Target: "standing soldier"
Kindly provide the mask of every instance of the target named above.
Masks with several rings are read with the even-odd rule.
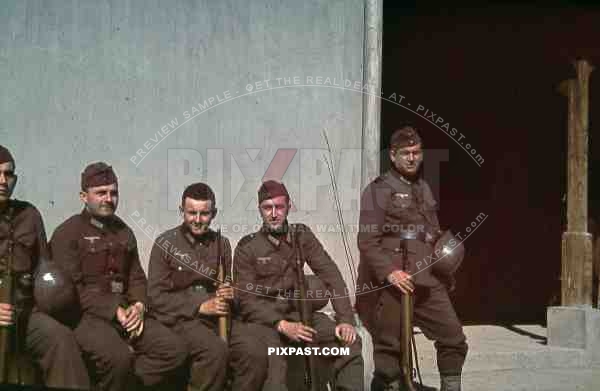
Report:
[[[364,292],[357,297],[357,311],[373,338],[375,367],[375,377],[372,384],[373,391],[388,389],[402,389],[401,368],[399,362],[401,355],[401,295],[414,294],[414,320],[428,339],[434,340],[437,351],[437,362],[441,377],[441,391],[459,391],[461,386],[461,374],[467,351],[466,338],[448,295],[447,287],[432,272],[432,267],[419,267],[433,251],[433,246],[440,235],[435,202],[428,184],[418,176],[423,157],[421,138],[413,127],[405,126],[393,132],[391,138],[390,157],[393,168],[369,184],[362,194],[358,241],[361,258],[359,268],[358,286],[388,286],[370,293]]]
[[[183,192],[180,210],[184,220],[181,225],[165,232],[156,239],[150,256],[148,292],[152,307],[160,321],[184,339],[189,349],[192,365],[189,390],[222,390],[225,384],[229,356],[232,370],[232,390],[259,391],[265,380],[267,369],[267,352],[253,331],[255,326],[236,321],[231,325],[228,336],[218,334],[218,317],[230,316],[230,305],[235,296],[231,284],[220,284],[217,280],[220,261],[223,272],[230,275],[231,265],[231,247],[228,240],[209,228],[217,212],[214,193],[210,187],[203,183],[196,183],[187,187]],[[224,341],[228,338],[229,345]]]
[[[89,389],[89,381],[83,360],[72,330],[36,308],[33,301],[33,274],[41,257],[48,257],[48,251],[45,231],[41,215],[35,207],[27,202],[10,199],[17,181],[15,162],[9,151],[0,145],[0,267],[2,275],[6,273],[8,258],[12,252],[12,271],[16,278],[16,307],[9,303],[0,303],[0,327],[14,327],[17,334],[17,348],[23,344],[21,331],[25,329],[24,347],[41,368],[45,385],[49,387]]]
[[[93,369],[94,379],[101,390],[125,390],[135,380],[131,374],[137,375],[144,385],[164,389],[170,375],[174,375],[186,360],[186,348],[179,338],[152,317],[152,313],[147,313],[146,294],[146,278],[140,263],[135,236],[130,228],[115,214],[119,198],[117,178],[111,166],[100,162],[88,165],[81,175],[81,189],[80,198],[85,205],[82,212],[69,218],[56,229],[50,242],[52,253],[70,275],[77,287],[83,313],[82,319],[75,330],[76,338]]]
[[[278,347],[292,343],[305,342],[317,344],[322,347],[349,346],[350,355],[333,356],[337,390],[363,390],[363,363],[360,338],[355,330],[353,312],[345,283],[337,267],[310,229],[303,224],[289,225],[287,218],[291,205],[289,195],[284,185],[275,181],[264,182],[258,192],[259,210],[263,220],[262,229],[241,239],[236,248],[234,262],[239,278],[241,316],[248,322],[262,325],[263,339],[267,347]],[[326,287],[326,292],[314,292],[314,297],[331,297],[336,316],[336,323],[321,313],[313,312],[312,317],[313,327],[309,327],[300,322],[299,300],[293,300],[298,289],[294,238],[295,237],[309,266]],[[267,385],[269,390],[286,390],[286,357],[270,356]]]

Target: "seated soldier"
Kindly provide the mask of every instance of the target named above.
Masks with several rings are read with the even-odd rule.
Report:
[[[83,314],[81,320],[75,329],[75,336],[84,353],[84,357],[92,367],[94,378],[100,390],[125,390],[136,381],[160,390],[175,386],[177,382],[172,381],[183,367],[187,356],[187,350],[182,340],[154,318],[152,312],[147,312],[146,295],[146,277],[140,263],[135,236],[131,229],[115,214],[119,198],[117,178],[112,168],[104,163],[96,163],[88,165],[82,174],[80,197],[85,206],[82,212],[69,218],[56,229],[50,242],[53,255],[71,277],[77,288]]]
[[[241,316],[245,321],[260,325],[261,339],[267,347],[275,348],[298,343],[316,344],[320,347],[349,347],[350,355],[322,356],[333,361],[336,390],[363,390],[363,360],[361,354],[361,341],[355,329],[353,312],[349,298],[343,295],[348,291],[339,270],[310,229],[304,225],[289,225],[287,218],[291,205],[289,195],[284,185],[275,181],[266,181],[260,188],[258,194],[259,210],[263,220],[262,229],[241,239],[236,248],[234,262],[238,277],[237,285],[239,289]],[[312,312],[312,328],[300,322],[299,301],[293,298],[297,296],[296,245],[300,247],[307,263],[329,292],[336,315],[335,322],[322,313]],[[265,390],[286,390],[287,361],[285,356],[269,355],[269,372]]]
[[[228,284],[221,284],[217,282],[219,263],[225,272],[231,271],[231,248],[229,240],[209,228],[217,212],[214,193],[209,186],[203,183],[196,183],[187,187],[183,194],[180,208],[183,218],[182,224],[163,233],[156,239],[150,256],[148,294],[158,319],[184,339],[188,347],[192,363],[189,390],[223,390],[226,381],[228,358],[230,359],[232,390],[260,390],[265,380],[267,368],[267,353],[260,343],[254,330],[258,327],[234,320],[229,331],[228,344],[218,332],[218,319],[230,315],[230,304],[234,296],[234,289]]]
[[[17,182],[15,171],[15,162],[9,151],[0,145],[0,269],[3,281],[7,276],[8,266],[16,279],[15,291],[16,303],[0,302],[0,327],[12,327],[8,332],[17,332],[16,346],[9,350],[8,355],[14,355],[23,347],[41,369],[44,384],[48,387],[70,389],[88,389],[90,385],[88,375],[72,330],[46,314],[38,310],[33,300],[33,274],[37,267],[41,257],[49,257],[44,226],[40,213],[34,206],[26,202],[15,200],[10,198]],[[28,384],[36,381],[32,377],[25,379],[25,361],[21,360],[18,377],[0,379],[0,382],[16,382],[20,384]]]

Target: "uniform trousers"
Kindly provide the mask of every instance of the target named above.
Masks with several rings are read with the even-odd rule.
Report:
[[[129,342],[121,336],[114,324],[91,314],[85,314],[75,330],[75,336],[82,349],[84,358],[91,368],[92,380],[101,390],[122,391],[140,381],[145,386],[155,386],[164,389],[167,385],[174,386],[169,380],[177,377],[185,364],[187,356],[187,350],[183,340],[166,327],[151,317],[145,316],[143,334]]]
[[[447,292],[447,287],[441,283],[434,287],[428,288],[417,286],[414,295],[414,310],[413,315],[414,325],[419,327],[428,339],[435,341],[438,368],[441,375],[452,376],[461,374],[468,348],[462,325],[455,312]],[[375,314],[374,322],[369,322],[369,331],[372,335],[374,348],[375,375],[381,377],[386,381],[393,381],[400,376],[401,341],[400,340],[402,323],[401,310],[401,293],[397,288],[390,286],[381,291]]]
[[[44,384],[48,387],[74,389],[90,389],[90,383],[86,367],[84,363],[80,349],[72,329],[64,325],[48,315],[34,309],[29,318],[26,331],[25,346],[26,350],[41,369]]]
[[[349,355],[337,355],[317,356],[318,360],[323,366],[332,368],[335,390],[340,391],[364,391],[364,364],[362,356],[362,343],[357,334],[357,340],[349,348]],[[288,376],[289,372],[288,368],[289,356],[272,354],[269,357],[269,370],[263,391],[287,391],[289,382]],[[317,342],[313,346],[318,346],[322,353],[322,348],[344,347],[337,340],[335,336],[336,323],[324,314],[316,312],[313,315],[313,327],[317,332]],[[301,346],[291,342],[274,328],[259,326],[259,330],[265,349],[292,346]],[[298,316],[291,316],[291,318],[298,318]]]
[[[218,336],[216,322],[200,318],[191,320],[180,321],[171,329],[185,341],[190,356],[191,368],[189,375],[191,389],[195,391],[215,391],[223,389],[229,372],[232,381],[231,390],[260,390],[265,380],[267,373],[267,353],[256,329],[260,326],[233,320],[231,327],[231,332],[229,338],[229,346]]]

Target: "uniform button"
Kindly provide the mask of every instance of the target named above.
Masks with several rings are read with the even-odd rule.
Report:
[[[178,271],[182,271],[183,270],[182,266],[178,266],[177,269]]]
[[[114,275],[114,271],[111,270],[109,273],[110,275]]]
[[[399,248],[395,248],[394,250],[395,252],[399,252],[402,250]]]

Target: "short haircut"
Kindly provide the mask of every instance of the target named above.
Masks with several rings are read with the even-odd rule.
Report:
[[[215,208],[216,204],[215,195],[211,188],[207,184],[199,182],[190,185],[184,190],[181,201],[182,208],[184,205],[186,198],[190,198],[196,200],[210,200],[212,204],[212,208]]]

